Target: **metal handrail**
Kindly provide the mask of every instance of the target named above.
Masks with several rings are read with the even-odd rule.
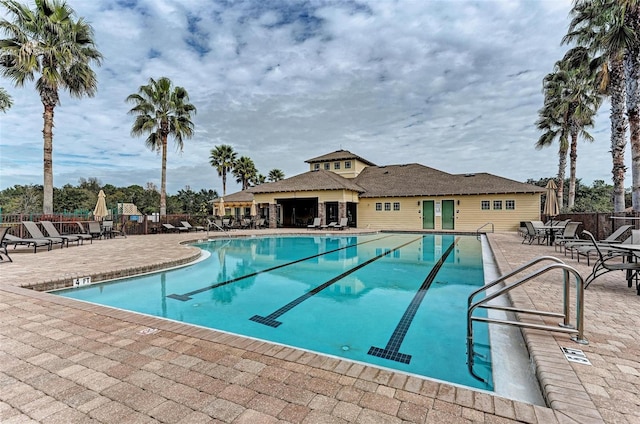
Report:
[[[476,235],[479,235],[480,231],[480,230],[489,225],[491,226],[491,233],[494,233],[494,224],[492,222],[488,222],[484,224],[476,230]]]
[[[580,344],[589,344],[584,337],[584,312],[583,308],[584,292],[583,278],[576,269],[566,264],[556,257],[544,256],[535,259],[522,266],[508,274],[504,275],[470,294],[468,300],[467,323],[467,365],[472,376],[481,381],[486,382],[486,380],[475,373],[473,369],[474,362],[473,339],[473,322],[475,321],[506,325],[565,333],[575,335],[570,339]],[[533,310],[488,304],[488,302],[541,275],[556,269],[563,269],[563,313]],[[558,327],[542,324],[537,324],[505,319],[474,317],[473,312],[478,308],[489,309],[562,318],[563,322]],[[480,300],[472,303],[475,296],[480,293],[503,282],[508,278],[516,275],[538,263],[548,261],[554,262],[527,275],[514,282],[499,289]],[[576,321],[575,328],[570,322],[570,307],[569,303],[570,295],[569,273],[574,275],[576,279]]]

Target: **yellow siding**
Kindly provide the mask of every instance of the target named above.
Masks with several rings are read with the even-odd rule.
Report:
[[[367,165],[360,161],[355,159],[350,159],[348,160],[333,161],[314,163],[310,163],[310,171],[314,171],[316,169],[316,165],[319,165],[319,169],[325,170],[325,164],[328,163],[329,167],[328,171],[331,171],[345,178],[354,178],[359,175],[362,171]],[[345,168],[345,163],[350,161],[351,165],[350,169]],[[340,168],[338,169],[335,168],[335,163],[339,163]]]
[[[501,194],[499,195],[475,195],[436,197],[380,198],[364,198],[359,201],[357,222],[359,228],[402,230],[422,230],[422,202],[429,199],[439,203],[443,200],[453,200],[455,211],[454,231],[475,231],[486,223],[493,223],[495,231],[516,231],[521,221],[534,220],[540,220],[540,194]],[[507,200],[515,200],[515,210],[505,210],[505,204]],[[435,230],[442,230],[441,217],[435,216]],[[481,204],[483,200],[490,202],[490,210],[481,210]],[[502,201],[502,210],[493,210],[494,201]],[[400,202],[400,211],[394,211],[393,207],[394,202]],[[386,202],[391,203],[391,211],[385,211],[383,207]],[[382,203],[383,211],[375,210],[376,203]],[[490,225],[485,228],[490,231]]]

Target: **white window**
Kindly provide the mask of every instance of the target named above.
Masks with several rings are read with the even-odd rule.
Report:
[[[486,200],[482,200],[484,201],[481,201],[481,209],[484,210],[490,210],[490,201]]]
[[[391,209],[391,203],[389,202],[385,202],[384,206],[385,210],[386,211],[390,211]]]
[[[496,210],[502,210],[502,200],[494,200],[493,203],[493,209]]]
[[[350,169],[351,167],[351,162],[349,161],[345,161],[344,168],[346,169]]]
[[[314,168],[315,170],[319,170],[320,169],[320,165],[321,164],[318,163],[314,164]]]
[[[330,163],[325,163],[324,165],[324,169],[326,170],[330,170]]]
[[[395,211],[399,211],[400,209],[400,202],[394,202],[393,205],[393,210]]]
[[[515,210],[515,200],[506,200],[505,203],[505,209],[508,210]]]
[[[379,202],[375,204],[375,207],[376,211],[382,211],[382,203]]]
[[[334,165],[334,169],[340,169],[340,162],[335,162]]]

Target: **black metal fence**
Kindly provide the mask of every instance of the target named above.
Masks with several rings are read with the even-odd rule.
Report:
[[[114,222],[115,230],[123,232],[127,235],[136,235],[153,234],[162,232],[163,228],[162,224],[170,224],[181,227],[181,221],[187,221],[194,226],[206,226],[207,222],[207,215],[201,215],[181,214],[179,215],[153,216],[136,216],[114,215],[105,217],[105,220],[110,220]],[[86,230],[87,226],[86,223],[95,219],[89,219],[86,215],[66,214],[0,214],[0,226],[11,226],[9,232],[14,235],[21,237],[29,237],[21,223],[24,221],[32,221],[37,223],[41,221],[51,221],[56,227],[61,234],[70,233],[77,233],[80,229],[76,222],[81,222]]]
[[[553,221],[570,219],[573,221],[582,223],[578,231],[586,230],[592,233],[597,240],[604,239],[622,225],[631,225],[635,229],[640,229],[640,213],[629,212],[623,213],[568,213],[553,217]],[[549,218],[543,216],[543,218]]]

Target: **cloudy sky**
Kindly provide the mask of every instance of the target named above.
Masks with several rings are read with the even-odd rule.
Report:
[[[161,157],[145,147],[144,137],[134,138],[129,134],[133,120],[125,99],[151,78],[166,77],[187,90],[198,112],[194,119],[196,132],[179,153],[170,139],[167,178],[170,195],[185,187],[222,190],[220,178],[208,162],[212,147],[230,143],[240,156],[249,156],[263,175],[277,167],[288,177],[309,170],[305,160],[343,148],[381,165],[417,162],[450,173],[487,172],[520,181],[557,174],[557,146],[538,151],[533,147],[540,133],[533,126],[542,103],[541,81],[569,47],[559,45],[568,25],[571,0],[436,1],[420,0],[316,1],[272,0],[67,0],[71,6],[94,27],[96,42],[105,59],[98,73],[99,89],[95,97],[76,100],[64,94],[55,112],[54,145],[54,185],[77,184],[79,178],[97,177],[101,182],[121,186],[160,182]],[[42,105],[33,83],[18,90],[7,79],[0,82],[14,98],[14,107],[0,117],[0,189],[19,184],[42,184]],[[612,181],[608,115],[609,103],[604,103],[592,132],[596,142],[579,144],[578,177],[588,184],[597,179]],[[233,181],[227,188],[228,193],[240,189]]]

